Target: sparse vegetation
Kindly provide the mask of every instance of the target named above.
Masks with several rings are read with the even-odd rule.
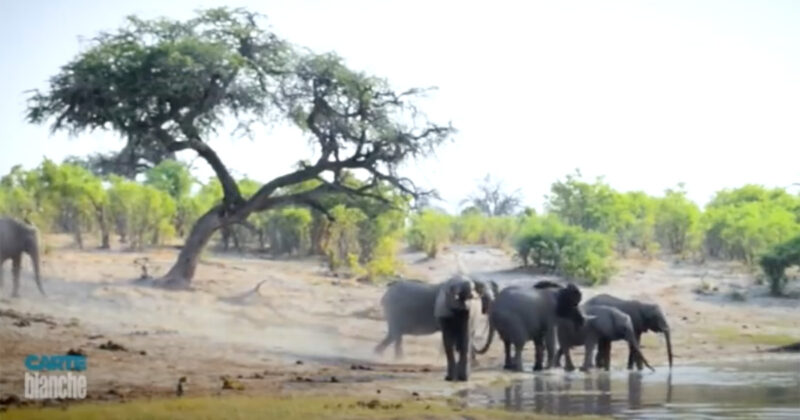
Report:
[[[793,265],[800,265],[800,235],[788,241],[777,245],[768,252],[761,256],[760,263],[763,270],[769,279],[771,292],[775,295],[782,295],[787,282],[786,269]]]
[[[502,410],[453,408],[437,400],[423,401],[397,401],[382,399],[365,400],[348,396],[266,397],[227,396],[219,397],[144,400],[114,404],[91,403],[71,406],[64,409],[56,407],[40,409],[34,408],[13,408],[4,413],[4,418],[12,420],[44,419],[85,420],[123,418],[132,420],[143,419],[166,419],[173,420],[201,418],[206,419],[256,418],[289,420],[296,419],[445,419],[461,418],[482,419],[552,419],[557,417],[539,414],[518,413]],[[594,416],[577,416],[576,420],[599,418]]]

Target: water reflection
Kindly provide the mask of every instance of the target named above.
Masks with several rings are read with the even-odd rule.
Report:
[[[562,414],[566,415],[588,413],[610,415],[625,409],[638,409],[642,407],[642,374],[635,372],[629,372],[626,385],[613,380],[608,373],[602,372],[594,375],[566,375],[560,378],[549,377],[545,375],[534,376],[528,381],[520,381],[504,388],[501,401],[504,409],[516,411],[533,411],[539,413]],[[671,375],[668,375],[664,388],[664,403],[671,403],[672,387]],[[627,390],[626,398],[620,398],[612,389],[612,382],[619,387],[625,386]],[[466,391],[461,394],[466,396]]]
[[[475,389],[461,394],[471,405],[496,407],[510,410],[562,415],[592,414],[639,418],[644,417],[675,418],[696,417],[710,418],[719,417],[778,418],[800,418],[800,363],[796,360],[781,364],[729,366],[719,367],[682,367],[669,371],[665,369],[655,373],[646,373],[622,371],[581,373],[548,372],[534,375],[501,388]]]

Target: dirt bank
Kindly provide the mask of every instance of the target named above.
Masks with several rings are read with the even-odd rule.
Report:
[[[2,292],[0,319],[0,396],[22,396],[25,355],[64,353],[71,349],[88,355],[89,399],[116,401],[157,396],[174,396],[179,378],[186,376],[185,396],[241,395],[343,395],[417,399],[448,397],[461,389],[514,376],[500,371],[501,346],[495,345],[481,361],[470,384],[444,383],[438,336],[408,337],[405,341],[406,358],[398,363],[389,352],[381,358],[371,352],[386,332],[378,302],[385,287],[330,276],[319,259],[276,260],[226,255],[210,255],[201,262],[193,291],[167,291],[131,284],[139,272],[133,261],[144,256],[150,259],[153,274],[163,273],[175,257],[175,250],[158,250],[145,253],[85,251],[58,248],[45,257],[43,270],[48,297],[39,297],[30,278],[23,278],[22,299],[8,300],[9,285]],[[761,349],[800,341],[800,300],[766,298],[766,286],[753,287],[753,277],[738,265],[718,263],[691,265],[667,261],[630,259],[620,262],[619,272],[608,285],[585,290],[586,297],[603,292],[658,301],[665,308],[673,329],[676,365],[753,354]],[[437,282],[456,270],[456,251],[467,269],[505,284],[535,280],[539,277],[514,270],[515,263],[504,251],[479,247],[457,247],[430,261],[415,253],[404,254],[406,276]],[[644,336],[644,350],[657,369],[665,365],[664,345],[653,334]],[[617,350],[612,363],[621,369],[627,351]],[[242,385],[223,390],[224,377]],[[532,361],[532,349],[527,349],[526,361]],[[257,294],[253,286],[264,281]]]

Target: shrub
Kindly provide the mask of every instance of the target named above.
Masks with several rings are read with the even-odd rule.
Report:
[[[341,204],[334,207],[330,212],[334,220],[329,226],[329,234],[327,242],[325,246],[325,251],[330,268],[334,271],[346,265],[353,271],[358,271],[358,257],[361,252],[359,240],[359,223],[366,219],[366,215],[359,209],[355,208],[349,208]]]
[[[266,218],[266,236],[270,246],[270,252],[275,255],[284,254],[296,254],[308,251],[310,244],[310,229],[312,218],[310,210],[303,208],[295,208],[291,207],[269,212]]]
[[[772,247],[768,252],[761,256],[759,262],[764,272],[770,280],[771,293],[774,295],[782,295],[787,279],[785,272],[786,268],[793,265],[800,265],[800,235],[790,240]]]
[[[431,210],[423,210],[422,212],[413,216],[411,220],[411,226],[408,235],[408,243],[414,249],[426,252],[427,256],[431,258],[435,258],[440,248],[450,242],[452,221],[449,215]]]
[[[657,199],[655,222],[655,231],[656,239],[662,248],[671,253],[684,255],[693,251],[697,248],[700,237],[700,210],[695,203],[689,200],[684,190],[667,190],[664,197]]]
[[[613,271],[611,263],[612,252],[610,240],[607,236],[596,232],[589,232],[576,226],[567,225],[552,216],[545,217],[529,216],[523,222],[521,229],[514,242],[518,257],[522,260],[525,266],[531,265],[593,284],[604,282],[609,278]]]

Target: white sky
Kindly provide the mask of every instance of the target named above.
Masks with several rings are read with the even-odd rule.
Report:
[[[33,167],[45,156],[54,159],[119,148],[122,142],[110,133],[91,133],[75,138],[24,122],[25,90],[44,87],[47,79],[80,51],[80,38],[120,26],[125,15],[190,17],[194,9],[220,5],[243,6],[266,14],[276,34],[319,52],[335,50],[353,67],[387,78],[397,89],[436,85],[439,89],[423,107],[437,122],[452,121],[459,131],[454,142],[439,149],[437,155],[415,165],[405,172],[421,184],[438,189],[452,211],[486,173],[503,180],[510,189],[520,188],[527,204],[540,208],[551,183],[579,167],[586,176],[604,175],[613,188],[657,193],[684,181],[692,199],[703,205],[717,189],[752,183],[784,187],[800,180],[800,1],[586,1],[515,2],[375,1],[243,1],[141,0],[130,2],[75,0],[0,0],[0,160],[0,174],[16,164]],[[284,172],[308,153],[307,143],[293,131],[280,130],[254,140],[230,139],[225,132],[210,142],[237,174],[265,180]],[[200,167],[203,179],[212,172]]]

